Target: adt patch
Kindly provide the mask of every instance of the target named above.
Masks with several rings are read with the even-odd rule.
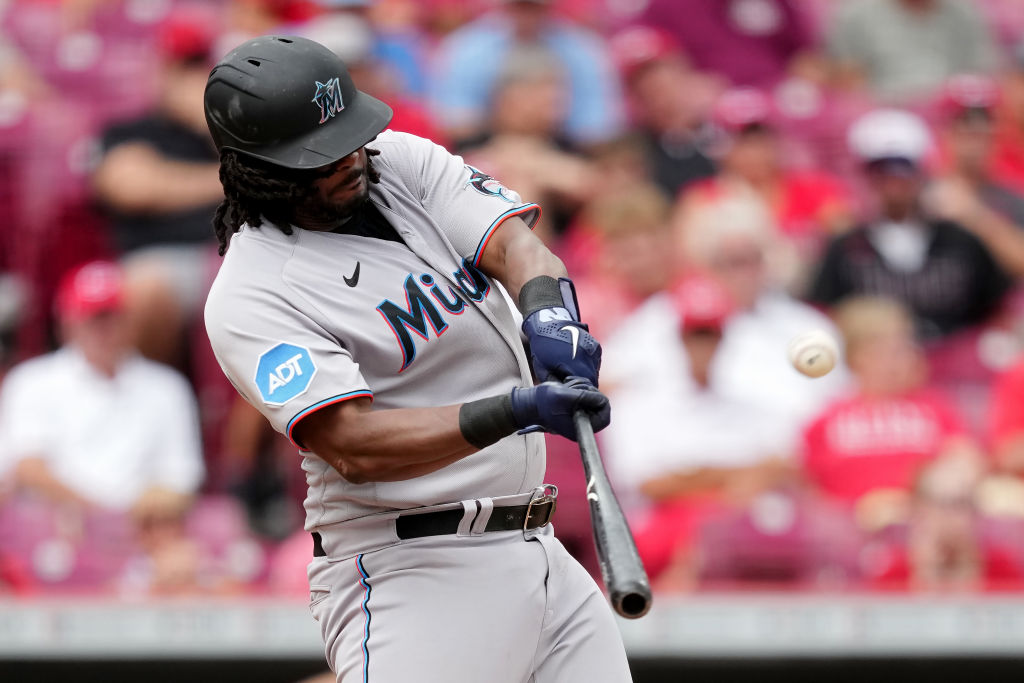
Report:
[[[282,405],[305,392],[308,388],[316,372],[316,368],[307,348],[285,343],[281,343],[260,355],[257,367],[255,381],[265,403],[269,405]]]

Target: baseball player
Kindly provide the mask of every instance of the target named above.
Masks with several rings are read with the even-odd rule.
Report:
[[[313,535],[313,559],[308,569],[312,613],[321,626],[328,662],[339,679],[347,682],[613,682],[630,681],[624,651],[610,610],[589,575],[569,556],[550,530],[556,492],[542,483],[545,466],[541,429],[574,439],[573,413],[584,409],[596,430],[609,424],[609,402],[596,389],[601,348],[581,323],[564,267],[529,230],[541,209],[426,139],[386,130],[391,108],[355,88],[343,64],[331,51],[307,39],[273,36],[250,40],[227,55],[211,72],[205,98],[208,123],[220,153],[225,198],[214,220],[225,258],[208,299],[205,322],[220,364],[239,392],[300,449],[307,480],[306,527]],[[531,354],[525,352],[518,323],[504,292],[518,304]]]

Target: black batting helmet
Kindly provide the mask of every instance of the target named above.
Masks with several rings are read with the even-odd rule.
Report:
[[[305,38],[289,36],[264,36],[247,41],[228,53],[212,70],[206,87],[204,101],[207,123],[218,150],[231,149],[279,166],[296,169],[310,169],[333,163],[362,147],[386,128],[392,117],[391,107],[356,88],[342,60],[326,47]]]

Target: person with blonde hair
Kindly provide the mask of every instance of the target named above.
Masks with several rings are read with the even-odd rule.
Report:
[[[835,319],[842,334],[846,362],[854,380],[855,392],[826,407],[804,431],[804,467],[809,482],[827,497],[850,504],[864,527],[873,530],[904,518],[914,486],[926,470],[937,468],[957,475],[933,474],[928,476],[945,486],[951,479],[959,481],[959,496],[968,493],[979,471],[979,450],[954,406],[941,395],[927,386],[927,368],[923,353],[915,339],[913,320],[908,310],[895,300],[876,297],[853,297],[836,308]]]
[[[1012,551],[983,535],[978,527],[986,506],[980,495],[985,466],[979,446],[964,428],[963,421],[952,404],[927,385],[927,366],[914,335],[914,322],[907,308],[892,299],[859,296],[843,302],[834,314],[844,339],[846,361],[856,382],[856,392],[826,408],[807,428],[804,435],[803,469],[809,484],[827,499],[848,508],[867,541],[863,555],[877,560],[863,564],[864,578],[875,585],[926,587],[991,585],[1021,579],[1021,568]]]

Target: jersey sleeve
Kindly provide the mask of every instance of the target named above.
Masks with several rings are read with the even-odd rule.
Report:
[[[488,241],[504,220],[518,215],[532,228],[539,219],[541,211],[539,205],[523,201],[519,194],[503,185],[484,171],[466,164],[462,157],[454,155],[429,140],[402,133],[390,133],[388,140],[394,149],[383,148],[387,162],[438,223],[442,231],[460,255],[478,266]]]
[[[293,438],[294,427],[304,418],[318,410],[351,399],[365,397],[372,398],[372,392],[360,372],[359,366],[345,347],[313,319],[289,304],[282,293],[233,287],[231,296],[213,292],[206,306],[206,327],[217,359],[226,375],[242,396],[265,416],[275,429],[285,435],[299,448],[304,447]]]

